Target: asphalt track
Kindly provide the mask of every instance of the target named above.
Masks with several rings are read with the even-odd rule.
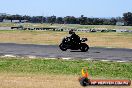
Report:
[[[5,43],[0,43],[0,56],[6,55],[10,55],[25,56],[33,56],[40,57],[57,58],[66,58],[83,59],[89,59],[102,60],[119,61],[132,61],[132,49],[127,49],[111,48],[104,48],[90,47],[89,51],[87,52],[73,51],[69,50],[65,51],[61,51],[57,45],[39,45],[25,44],[21,44]]]

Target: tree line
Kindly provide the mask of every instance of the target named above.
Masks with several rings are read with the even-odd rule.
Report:
[[[0,15],[0,20],[5,20],[3,19],[10,20],[11,20],[11,22],[14,20],[19,20],[20,23],[22,19],[23,20],[27,20],[28,22],[35,23],[48,23],[55,24],[53,23],[64,24],[74,24],[89,25],[116,25],[116,22],[123,22],[126,24],[124,25],[131,26],[132,26],[132,13],[130,12],[126,12],[128,13],[123,13],[123,17],[119,17],[105,18],[90,18],[86,17],[83,15],[82,15],[79,17],[70,16],[62,17],[50,16],[46,17],[42,16],[31,16],[23,15],[25,16],[19,15]]]

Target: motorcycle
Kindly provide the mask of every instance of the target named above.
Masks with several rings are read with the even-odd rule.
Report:
[[[70,37],[65,37],[67,38],[63,38],[62,41],[62,42],[59,46],[62,51],[66,51],[68,49],[75,50],[79,50],[79,49],[83,52],[87,52],[89,50],[89,46],[85,43],[84,42],[89,40],[87,38],[83,38],[77,43],[73,41],[73,42],[70,41]]]

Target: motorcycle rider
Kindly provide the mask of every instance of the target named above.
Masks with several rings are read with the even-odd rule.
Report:
[[[80,43],[81,41],[80,42],[80,37],[77,35],[76,34],[73,30],[72,28],[69,32],[70,36],[69,38],[70,38],[71,45],[75,45]]]
[[[72,28],[69,32],[69,36],[67,36],[64,38],[63,39],[60,45],[59,46],[62,51],[66,51],[67,49],[76,50],[80,49],[83,53],[84,52],[88,51],[89,47],[86,43],[81,43],[87,41],[87,38],[82,38],[80,41],[80,38],[73,30]]]

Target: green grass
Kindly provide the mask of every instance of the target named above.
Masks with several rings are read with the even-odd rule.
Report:
[[[97,77],[114,78],[127,78],[132,79],[132,63],[130,62],[124,63],[114,62],[110,62],[92,61],[74,60],[70,60],[68,61],[59,59],[57,60],[52,60],[39,58],[35,59],[23,58],[25,59],[19,58],[0,58],[0,73],[14,73],[31,74],[49,74],[66,75],[81,75],[81,69],[84,67],[88,67],[89,71],[89,74],[93,77]]]
[[[0,27],[7,27],[16,26],[16,23],[4,23],[0,22]]]

